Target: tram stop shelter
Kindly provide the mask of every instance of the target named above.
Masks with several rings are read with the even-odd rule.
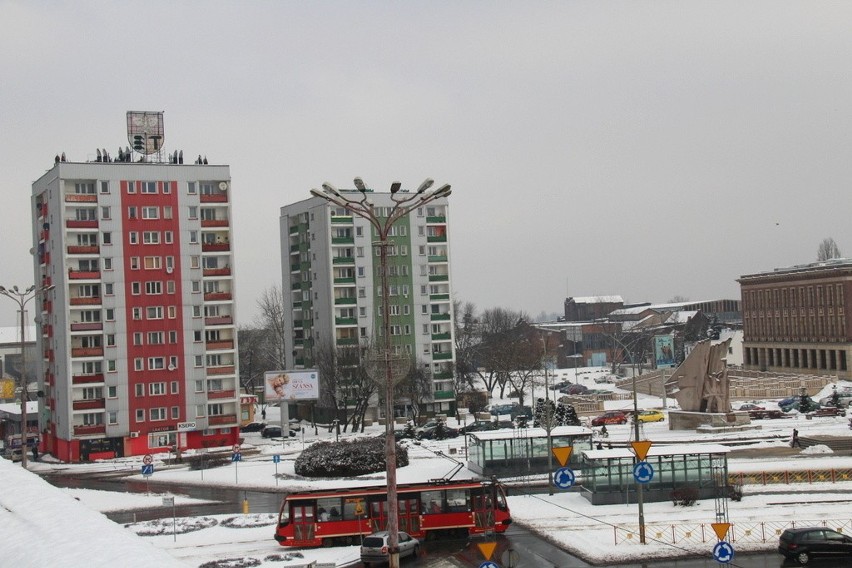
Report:
[[[712,498],[727,494],[728,469],[727,464],[728,447],[718,444],[690,444],[684,445],[652,446],[649,450],[645,461],[653,467],[653,477],[643,487],[643,501],[656,502],[670,500],[675,489],[694,488],[699,499]],[[630,447],[583,451],[581,456],[582,484],[581,493],[593,504],[635,503],[638,483],[634,477],[633,469],[637,461]]]
[[[487,477],[494,475],[501,477],[523,476],[534,474],[546,474],[560,465],[554,457],[550,469],[548,467],[548,434],[546,429],[540,428],[520,428],[473,432],[468,435],[468,468],[475,473]],[[550,435],[552,447],[574,447],[569,464],[579,463],[579,453],[583,450],[592,448],[592,429],[580,426],[560,426],[552,429]]]

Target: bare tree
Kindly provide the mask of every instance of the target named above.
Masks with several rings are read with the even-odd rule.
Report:
[[[359,428],[363,431],[364,418],[370,402],[377,391],[377,384],[366,373],[363,363],[364,346],[339,346],[319,341],[314,348],[314,363],[320,374],[320,391],[319,408],[321,413],[328,418],[334,417],[342,424],[344,432],[351,426],[353,431]]]
[[[817,261],[824,261],[836,258],[841,258],[842,254],[833,238],[830,237],[823,239],[818,248]]]
[[[476,314],[476,308],[474,304],[469,302],[462,304],[458,301],[454,301],[453,311],[454,312],[455,371],[453,387],[455,398],[458,402],[460,393],[474,391],[474,378],[476,374],[476,349],[480,339],[479,334],[479,324]]]
[[[404,379],[396,386],[396,392],[397,400],[404,399],[408,400],[411,410],[411,417],[416,425],[418,422],[419,416],[425,402],[433,397],[431,375],[426,371],[422,362],[414,360],[408,373]]]
[[[519,360],[523,358],[528,350],[528,346],[522,346],[525,330],[529,328],[527,316],[521,312],[515,312],[499,308],[485,310],[480,320],[481,324],[481,340],[476,351],[478,365],[476,370],[491,396],[495,387],[499,387],[500,398],[505,397],[505,389],[512,372],[522,366]]]
[[[285,318],[285,303],[282,291],[279,286],[274,285],[265,290],[256,303],[260,311],[259,318],[256,327],[263,329],[265,333],[271,336],[266,343],[267,347],[270,351],[267,355],[270,360],[274,362],[274,369],[283,369],[286,364],[286,346],[287,328]]]

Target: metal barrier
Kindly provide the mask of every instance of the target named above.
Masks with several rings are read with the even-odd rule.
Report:
[[[832,520],[821,519],[817,520],[800,520],[732,523],[726,538],[733,543],[761,543],[776,542],[785,529],[801,526],[822,526],[831,528],[845,534],[852,534],[852,519],[842,519]],[[710,523],[659,524],[655,523],[646,523],[645,528],[646,539],[666,544],[700,544],[717,541],[717,537]],[[639,526],[623,524],[613,527],[614,544],[639,543]]]
[[[762,485],[804,483],[848,481],[852,479],[852,468],[842,469],[799,470],[789,471],[772,471],[728,473],[728,485]]]

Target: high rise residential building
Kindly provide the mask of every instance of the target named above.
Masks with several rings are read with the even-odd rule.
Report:
[[[122,161],[108,161],[106,154],[95,162],[58,161],[32,185],[34,264],[36,284],[53,287],[35,298],[39,353],[40,427],[43,449],[65,461],[227,445],[237,442],[240,413],[234,287],[229,166],[219,165]]]
[[[335,349],[358,347],[360,352],[372,345],[383,345],[381,320],[382,306],[379,249],[375,246],[378,236],[368,221],[317,197],[282,207],[280,217],[283,291],[287,329],[291,330],[287,359],[288,368],[318,368],[318,358],[331,347]],[[414,211],[394,223],[389,239],[388,264],[388,295],[392,349],[398,354],[408,356],[414,368],[424,372],[431,384],[429,395],[420,401],[402,398],[396,401],[395,415],[405,415],[407,404],[422,403],[427,410],[450,411],[455,410],[453,314],[448,228],[449,212],[446,198],[441,198]],[[368,191],[376,216],[386,218],[393,205],[391,194]],[[371,416],[384,415],[374,402],[370,407]],[[327,387],[320,372],[321,391]]]
[[[847,300],[852,299],[852,259],[833,259],[742,276],[738,281],[741,287],[743,318],[743,367],[749,370],[837,376],[843,379],[852,378],[849,362],[852,355],[852,307]]]

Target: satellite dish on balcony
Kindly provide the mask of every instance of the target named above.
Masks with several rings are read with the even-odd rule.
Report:
[[[169,365],[168,368],[169,371],[173,371],[177,368],[173,365]]]

